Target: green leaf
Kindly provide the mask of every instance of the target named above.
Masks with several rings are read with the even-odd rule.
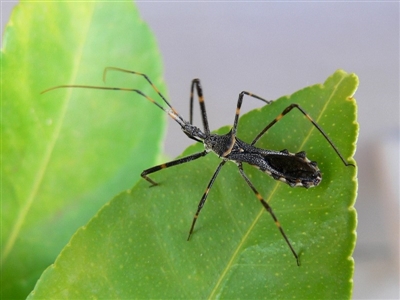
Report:
[[[155,163],[162,148],[161,142],[167,117],[149,103],[135,98],[133,93],[118,93],[105,91],[62,89],[40,95],[41,91],[56,85],[78,83],[82,84],[103,85],[102,74],[105,67],[112,65],[147,73],[161,90],[166,91],[162,78],[162,62],[155,40],[148,27],[140,18],[137,10],[132,3],[50,2],[25,2],[16,6],[4,33],[4,47],[1,53],[2,75],[2,118],[1,122],[2,140],[2,219],[1,298],[24,298],[29,294],[40,275],[55,259],[77,229],[88,222],[99,209],[117,193],[130,187],[139,179],[140,172],[146,167]],[[107,84],[111,86],[136,87],[154,98],[155,93],[143,78],[113,72],[108,75]],[[146,127],[152,127],[149,131],[142,131]]]
[[[201,298],[290,299],[345,299],[351,296],[354,261],[351,256],[355,245],[356,212],[354,208],[357,186],[355,167],[346,167],[324,138],[300,112],[292,111],[268,131],[257,145],[264,148],[280,150],[286,148],[292,152],[306,150],[309,158],[318,161],[323,177],[321,184],[313,189],[292,188],[249,166],[244,169],[256,187],[273,208],[294,247],[300,253],[301,267],[297,266],[294,257],[270,217],[241,177],[235,165],[231,163],[225,165],[210,192],[207,202],[200,215],[191,241],[186,241],[191,222],[199,201],[220,160],[213,154],[183,165],[165,169],[150,176],[161,185],[149,188],[149,183],[141,179],[131,190],[122,193],[101,209],[93,219],[76,233],[52,266],[44,272],[29,298],[134,298],[195,299]],[[238,136],[248,143],[290,103],[298,103],[317,121],[328,134],[345,158],[352,162],[358,131],[356,120],[356,104],[353,95],[358,84],[358,77],[338,70],[324,84],[308,87],[245,115],[240,119]],[[184,156],[202,150],[201,143],[184,150]],[[229,130],[225,127],[217,132],[225,133]]]

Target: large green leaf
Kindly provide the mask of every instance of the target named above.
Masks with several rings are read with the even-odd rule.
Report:
[[[1,97],[2,115],[1,125],[2,135],[2,192],[1,215],[2,221],[1,298],[19,298],[26,297],[45,268],[51,264],[76,230],[83,225],[115,194],[130,187],[139,177],[141,170],[155,162],[159,152],[166,119],[162,112],[146,101],[136,101],[132,94],[87,90],[59,90],[40,95],[44,89],[61,84],[81,83],[102,85],[102,73],[105,66],[118,66],[148,73],[161,90],[166,90],[161,78],[162,64],[155,40],[148,27],[140,18],[137,10],[132,3],[50,2],[22,3],[16,6],[4,33],[4,47],[1,54],[2,76],[2,93]],[[138,88],[152,96],[156,95],[144,79],[124,74],[113,73],[108,76],[108,84]],[[152,128],[145,132],[142,127]]]
[[[357,185],[355,167],[345,166],[324,138],[300,112],[292,111],[266,133],[257,145],[264,148],[280,150],[286,148],[293,152],[306,149],[309,158],[318,161],[324,179],[319,186],[310,189],[292,188],[249,166],[244,169],[255,185],[273,208],[294,247],[300,253],[301,267],[297,266],[294,258],[271,218],[242,179],[234,164],[228,163],[222,170],[214,185],[198,220],[194,234],[188,243],[186,239],[197,205],[219,161],[213,154],[181,166],[165,169],[150,176],[161,185],[150,188],[148,182],[142,180],[130,190],[122,193],[101,209],[91,221],[77,232],[61,253],[54,264],[45,271],[31,295],[31,299],[48,298],[183,298],[187,299],[208,298],[345,299],[351,296],[354,261],[351,256],[355,245],[356,213],[354,207]],[[355,101],[352,97],[358,84],[358,78],[353,74],[337,71],[322,85],[311,86],[247,114],[240,119],[238,136],[248,142],[291,103],[298,103],[322,126],[345,157],[352,163],[358,131]],[[185,150],[184,155],[202,150],[200,143]],[[227,127],[218,132],[228,132]]]

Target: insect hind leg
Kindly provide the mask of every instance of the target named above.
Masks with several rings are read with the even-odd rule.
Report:
[[[251,145],[253,146],[269,129],[279,121],[288,113],[294,108],[297,108],[314,126],[323,136],[328,142],[333,149],[342,161],[343,162],[345,166],[351,166],[355,167],[355,165],[347,162],[342,155],[339,150],[325,132],[312,118],[302,107],[297,104],[293,103],[284,109],[281,114],[280,114],[261,131],[255,138],[252,142]]]
[[[297,265],[300,266],[299,256],[298,255],[291,244],[281,225],[271,207],[263,198],[260,193],[259,193],[251,182],[250,180],[244,172],[242,164],[239,164],[238,167],[241,175],[252,190],[255,194],[257,198],[264,207],[266,209],[273,219],[275,223],[281,234],[285,240],[296,260]]]

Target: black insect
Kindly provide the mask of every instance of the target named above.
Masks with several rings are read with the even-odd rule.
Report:
[[[154,186],[158,184],[147,175],[163,169],[192,161],[213,152],[222,160],[213,175],[200,201],[192,222],[187,240],[191,238],[198,217],[205,203],[210,190],[221,169],[227,161],[232,161],[238,166],[239,172],[258,199],[271,216],[294,256],[298,265],[300,265],[299,257],[290,242],[271,207],[253,185],[243,170],[243,163],[248,163],[275,179],[286,183],[292,187],[303,187],[308,188],[316,186],[322,181],[321,173],[316,162],[308,159],[304,151],[293,154],[286,150],[279,151],[256,148],[255,144],[268,130],[295,107],[315,126],[328,142],[346,166],[355,166],[346,161],[331,140],[318,124],[297,104],[291,104],[259,133],[250,144],[241,140],[236,136],[239,116],[244,95],[255,98],[268,104],[272,102],[244,90],[239,94],[233,126],[227,134],[222,135],[211,133],[209,127],[200,80],[195,78],[191,83],[190,106],[190,122],[186,121],[170,104],[145,74],[119,68],[109,67],[104,70],[104,78],[108,70],[124,72],[143,76],[169,108],[165,108],[139,90],[135,89],[80,85],[63,85],[47,89],[42,93],[59,88],[85,88],[134,92],[144,97],[164,111],[180,125],[182,130],[189,138],[204,144],[204,151],[197,153],[144,170],[140,175]],[[194,89],[197,91],[203,125],[203,131],[192,124]]]

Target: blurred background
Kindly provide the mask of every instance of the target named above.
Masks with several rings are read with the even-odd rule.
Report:
[[[251,2],[138,2],[139,12],[155,34],[164,59],[165,77],[169,91],[168,97],[176,108],[184,117],[188,118],[190,81],[197,76],[202,81],[211,130],[224,125],[232,124],[238,95],[242,90],[251,91],[267,99],[275,99],[283,95],[287,95],[309,85],[322,82],[338,68],[359,75],[360,85],[355,95],[358,103],[360,130],[356,158],[359,169],[359,188],[356,206],[358,213],[358,238],[355,254],[354,299],[399,299],[399,81],[400,7],[398,2]],[[171,121],[165,143],[165,153],[172,158],[193,142],[182,135],[178,125]],[[6,24],[15,2],[1,2],[2,27]],[[261,106],[259,102],[249,99],[243,103],[243,112]],[[197,109],[194,123],[201,124]]]

